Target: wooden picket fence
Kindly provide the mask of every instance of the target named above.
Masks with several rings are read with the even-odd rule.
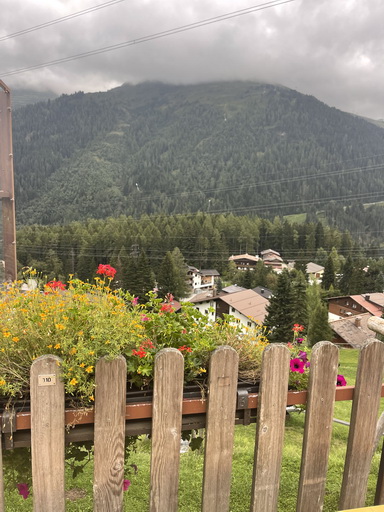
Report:
[[[47,355],[35,360],[31,369],[31,437],[34,510],[40,512],[65,511],[65,430],[64,387],[59,377],[58,357]],[[152,411],[152,441],[149,512],[176,512],[178,508],[178,491],[183,392],[184,359],[179,350],[167,348],[156,354]],[[124,446],[125,433],[126,361],[122,356],[112,362],[102,358],[96,365],[96,387],[94,417],[94,512],[123,511]],[[252,491],[249,500],[251,512],[271,512],[277,509],[286,413],[290,352],[284,345],[270,345],[264,351],[258,404]],[[202,502],[202,512],[228,512],[230,491],[237,389],[238,355],[232,348],[223,345],[212,354],[210,363]],[[336,379],[338,371],[338,347],[325,341],[317,344],[312,351],[299,487],[296,512],[322,512],[332,429]],[[382,385],[384,361],[384,343],[374,341],[361,348],[352,408],[351,421],[339,506],[340,510],[364,506],[376,430]],[[384,503],[383,471],[379,474],[376,503]],[[6,510],[2,485],[0,511]],[[2,468],[0,463],[0,475],[2,484]]]

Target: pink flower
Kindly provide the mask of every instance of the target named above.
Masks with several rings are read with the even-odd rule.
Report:
[[[141,321],[149,321],[150,319],[149,317],[144,314],[144,315],[141,316]]]
[[[135,298],[131,301],[132,305],[136,306],[138,304],[139,298],[137,297],[133,297]]]
[[[130,480],[126,479],[124,479],[123,482],[123,491],[127,491],[131,484]]]
[[[346,386],[347,384],[347,382],[343,375],[337,375],[337,386]]]
[[[301,349],[298,354],[298,358],[304,361],[305,362],[307,362],[308,358],[307,360],[307,353],[305,351],[301,351]]]
[[[17,484],[17,487],[20,495],[23,496],[24,500],[25,498],[26,500],[30,493],[29,488],[27,483],[19,483],[21,484]]]
[[[290,360],[290,367],[291,371],[295,372],[304,373],[305,369],[305,363],[302,359],[298,358],[295,358]]]
[[[300,337],[297,337],[295,340],[297,344],[302,344],[302,343],[304,339]]]

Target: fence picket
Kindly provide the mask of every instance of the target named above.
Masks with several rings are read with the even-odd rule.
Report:
[[[375,496],[374,505],[380,505],[384,504],[384,442],[383,442],[379,469],[378,478],[377,480]]]
[[[32,363],[30,377],[31,407],[31,440],[32,460],[33,506],[36,512],[63,512],[65,508],[65,450],[64,385],[60,378],[60,359],[52,354],[39,357]]]
[[[93,488],[95,512],[117,512],[123,510],[124,449],[125,439],[125,414],[126,392],[126,359],[121,356],[114,360],[100,359],[97,363],[95,371],[95,383],[96,387],[95,394],[94,447],[94,483]]]
[[[354,396],[351,415],[351,421],[343,479],[339,506],[340,510],[360,507],[364,507],[369,472],[371,463],[372,451],[375,435],[380,399],[380,391],[382,384],[384,360],[384,344],[379,341],[373,341],[364,346],[361,350],[359,359]]]
[[[209,370],[209,387],[206,429],[202,503],[202,512],[226,512],[229,508],[229,501],[231,481],[232,461],[236,407],[238,364],[238,355],[232,347],[222,346],[215,350],[211,356]]]
[[[270,345],[264,350],[262,368],[257,417],[256,439],[251,506],[251,512],[272,512],[277,510],[277,505],[285,425],[286,411],[286,402],[288,386],[290,353],[286,346],[280,345]]]
[[[2,448],[2,440],[3,442],[2,436],[3,438],[1,431],[0,432],[0,512],[5,512],[5,507],[4,486],[3,465]]]
[[[330,342],[324,341],[316,344],[312,352],[305,423],[302,458],[297,505],[297,512],[322,512],[323,506],[328,460],[332,430],[334,402],[338,365],[338,348]]]
[[[156,354],[155,363],[152,422],[151,478],[150,503],[150,512],[177,512],[178,500],[178,485],[180,454],[184,368],[184,359],[180,351],[173,348],[164,348]]]

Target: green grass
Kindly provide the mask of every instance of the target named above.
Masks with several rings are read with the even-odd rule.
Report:
[[[295,508],[299,476],[303,433],[305,417],[305,413],[293,413],[287,418],[279,501],[279,512],[294,512]],[[255,425],[237,426],[235,430],[235,443],[230,508],[230,512],[243,512],[249,509],[253,464],[255,433]],[[191,452],[181,454],[179,504],[179,512],[199,512],[201,508],[201,492],[204,456],[201,451]],[[132,485],[124,495],[124,506],[126,510],[148,511],[149,491],[150,442],[144,435],[138,445],[138,451],[131,456],[131,461],[137,465],[139,470],[137,475],[129,475]],[[334,423],[327,481],[324,512],[335,512],[338,508],[338,502],[349,430],[346,426]],[[67,502],[67,511],[92,512],[92,467],[90,463],[84,472],[73,481],[68,474],[67,483],[68,489],[73,488],[85,491],[86,495],[82,498]],[[358,357],[358,352],[354,350],[340,349],[340,373],[345,376],[348,384],[354,384]],[[6,511],[19,512],[32,510],[32,499],[23,500],[15,491],[7,493]],[[374,457],[368,488],[367,504],[372,506],[380,456],[379,451]],[[349,421],[352,402],[337,402],[334,417]]]

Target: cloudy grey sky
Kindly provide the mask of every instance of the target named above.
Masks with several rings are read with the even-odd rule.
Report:
[[[263,0],[124,0],[114,4],[54,25],[19,36],[5,39],[4,36],[99,5],[112,0],[2,0],[0,34],[0,78],[11,88],[51,89],[57,93],[106,90],[125,82],[136,83],[147,80],[157,80],[175,83],[194,83],[221,80],[251,80],[278,83],[316,97],[329,105],[350,112],[375,118],[384,118],[384,0],[299,0],[222,21],[162,38],[69,62],[11,75],[6,72],[24,68],[133,40],[235,11],[262,4]]]

